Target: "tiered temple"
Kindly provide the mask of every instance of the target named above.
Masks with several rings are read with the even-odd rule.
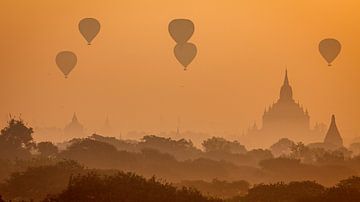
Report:
[[[306,140],[310,142],[315,140],[323,135],[324,131],[314,130],[310,129],[310,117],[308,111],[303,108],[299,103],[294,100],[293,96],[293,92],[292,88],[290,84],[287,70],[286,69],[284,81],[280,91],[280,96],[276,103],[272,104],[269,108],[265,110],[262,120],[262,128],[253,127],[248,131],[248,135],[255,137],[258,141],[269,142],[273,143],[284,137],[288,138],[294,141],[306,141]]]
[[[264,112],[263,119],[263,126],[262,130],[265,132],[277,132],[294,133],[294,131],[299,132],[308,132],[310,127],[310,118],[307,110],[305,111],[300,105],[300,104],[295,102],[293,98],[293,93],[291,85],[290,87],[287,71],[286,72],[284,82],[281,88],[280,92],[280,96],[277,102],[271,106]]]

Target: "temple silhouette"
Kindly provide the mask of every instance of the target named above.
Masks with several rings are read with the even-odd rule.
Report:
[[[288,75],[288,71],[286,70],[283,84],[280,90],[280,95],[277,101],[266,109],[263,115],[262,120],[262,127],[258,128],[256,122],[253,127],[249,128],[247,135],[256,139],[256,142],[263,143],[267,146],[270,146],[266,143],[273,143],[277,141],[282,138],[288,138],[294,141],[313,142],[324,136],[325,132],[325,127],[318,124],[316,124],[314,128],[310,128],[310,116],[308,110],[303,108],[301,104],[295,101],[293,97],[293,90],[290,84]]]
[[[337,126],[336,122],[335,115],[332,115],[331,122],[328,130],[323,141],[324,142],[317,142],[306,145],[309,146],[311,148],[321,148],[327,150],[337,150],[343,148],[343,140]]]
[[[77,113],[74,113],[72,119],[70,123],[65,126],[64,130],[64,134],[68,137],[80,137],[84,135],[84,129],[83,125],[79,122],[77,117],[76,114]]]
[[[110,136],[108,135],[114,135],[113,133],[113,129],[110,123],[110,120],[108,116],[107,116],[105,121],[100,131],[102,134]]]
[[[332,115],[331,122],[329,129],[325,137],[324,142],[325,147],[329,148],[330,149],[335,149],[343,147],[343,140],[339,131],[336,124],[335,115]]]

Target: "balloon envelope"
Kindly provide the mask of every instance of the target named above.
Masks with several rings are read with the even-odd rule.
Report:
[[[197,53],[197,49],[195,45],[191,43],[186,43],[182,44],[177,44],[174,49],[174,52],[175,56],[180,63],[185,67],[185,71],[186,69],[186,67],[192,62],[195,57]]]
[[[324,59],[326,60],[329,66],[331,66],[331,64],[336,58],[339,54],[341,50],[341,45],[339,41],[335,39],[328,38],[321,41],[319,45],[319,50]]]
[[[93,18],[83,18],[79,23],[79,30],[83,37],[85,38],[89,45],[90,45],[92,41],[98,34],[100,30],[100,25],[99,21]]]
[[[77,57],[73,52],[69,51],[61,51],[63,52],[59,52],[56,57],[56,63],[59,68],[65,76],[65,79],[77,64]]]
[[[185,43],[191,38],[194,32],[194,25],[192,21],[187,19],[174,19],[176,20],[172,20],[169,24],[168,29],[171,36],[178,44]]]

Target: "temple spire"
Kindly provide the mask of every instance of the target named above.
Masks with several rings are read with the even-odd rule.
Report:
[[[335,115],[332,115],[330,127],[329,127],[328,131],[324,140],[324,143],[328,145],[328,146],[335,147],[342,147],[343,145],[343,140],[337,127],[336,122]]]
[[[80,123],[78,120],[76,113],[74,113],[71,122],[65,126],[64,131],[65,134],[69,136],[67,137],[78,137],[82,136],[84,132],[84,128]]]
[[[106,116],[105,124],[106,126],[110,126],[110,123],[109,118],[110,117]]]
[[[74,112],[72,120],[72,122],[78,122],[78,120],[75,112]]]
[[[102,128],[102,133],[109,135],[112,134],[113,131],[112,130],[111,123],[110,125],[110,120],[108,116],[106,116],[106,119]]]
[[[288,74],[288,73],[287,69],[286,69],[284,82],[282,88],[281,86],[280,96],[280,100],[283,101],[293,101],[293,94],[292,89],[289,83]]]
[[[284,83],[284,86],[289,86],[288,72],[286,68]]]
[[[176,134],[178,137],[180,134],[180,125],[181,119],[178,115],[177,119],[177,123]]]
[[[258,127],[256,122],[255,120],[252,128],[253,131],[257,131],[258,129]]]

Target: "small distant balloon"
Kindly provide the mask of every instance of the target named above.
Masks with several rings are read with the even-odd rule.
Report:
[[[169,24],[168,29],[171,36],[178,44],[186,43],[192,36],[194,32],[194,24],[191,20],[185,19],[173,19]]]
[[[174,52],[175,56],[180,63],[184,66],[184,70],[186,70],[188,65],[192,62],[195,57],[197,53],[197,49],[195,45],[192,43],[185,43],[181,44],[177,44],[174,49]]]
[[[79,23],[79,30],[82,35],[86,40],[88,43],[88,45],[91,45],[91,43],[93,40],[98,34],[100,30],[100,25],[99,21],[93,18],[83,18]]]
[[[331,67],[331,63],[336,59],[339,54],[341,50],[341,45],[339,41],[335,39],[330,38],[322,40],[319,44],[319,50],[324,59],[327,61],[329,67],[330,65]]]
[[[72,70],[73,70],[77,63],[77,57],[73,52],[69,51],[63,51],[58,53],[55,60],[57,65],[64,75],[66,79]]]

